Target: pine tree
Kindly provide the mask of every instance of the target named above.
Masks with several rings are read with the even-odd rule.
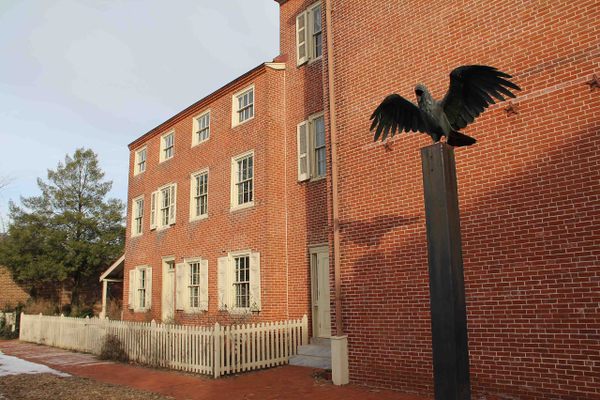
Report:
[[[10,221],[6,235],[0,242],[0,264],[6,265],[13,273],[14,278],[38,290],[48,285],[52,287],[63,286],[72,289],[72,304],[79,304],[81,292],[97,287],[99,274],[122,254],[124,242],[123,212],[125,207],[120,200],[106,198],[112,186],[112,181],[103,181],[104,175],[99,166],[96,154],[90,149],[77,149],[72,157],[67,154],[64,163],[60,162],[55,170],[48,170],[46,183],[39,177],[37,183],[41,191],[41,195],[21,199],[21,208],[11,202],[9,208]]]

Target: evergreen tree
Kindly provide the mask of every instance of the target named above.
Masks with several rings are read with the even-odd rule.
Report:
[[[96,154],[90,149],[77,149],[72,157],[67,154],[64,163],[60,162],[55,170],[48,170],[47,183],[39,178],[37,182],[42,195],[21,199],[21,208],[11,202],[9,208],[10,221],[6,235],[0,242],[0,264],[6,265],[13,273],[14,278],[39,290],[49,284],[55,287],[62,285],[72,290],[72,303],[79,304],[81,290],[97,288],[99,274],[122,254],[124,242],[123,212],[125,207],[119,199],[105,199],[112,186],[112,181],[103,181],[104,175],[99,166]]]

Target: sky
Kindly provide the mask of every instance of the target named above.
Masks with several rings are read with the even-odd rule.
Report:
[[[46,179],[48,169],[55,169],[59,161],[80,147],[91,148],[97,155],[106,180],[114,181],[110,196],[126,201],[129,152],[126,145],[167,119],[250,69],[277,56],[279,52],[279,5],[271,0],[0,0],[0,182],[8,180],[8,185],[0,190],[0,231],[6,229],[9,199],[20,204],[20,196],[39,195],[36,178]]]

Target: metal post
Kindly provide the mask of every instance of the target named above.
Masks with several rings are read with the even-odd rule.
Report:
[[[445,143],[438,143],[421,149],[428,247],[433,359],[435,400],[470,400],[470,381],[468,351],[467,324],[464,285],[456,172],[453,148]]]

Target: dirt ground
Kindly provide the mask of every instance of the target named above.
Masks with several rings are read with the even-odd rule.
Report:
[[[106,400],[110,399],[121,400],[166,400],[172,398],[149,392],[139,390],[124,386],[119,386],[79,377],[61,377],[51,374],[20,374],[0,377],[0,400],[45,400],[50,399],[73,400]]]

